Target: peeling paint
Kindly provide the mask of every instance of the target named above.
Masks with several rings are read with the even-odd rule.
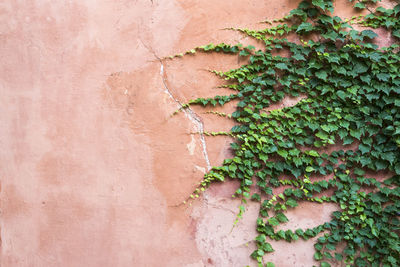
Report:
[[[189,153],[190,155],[194,155],[194,153],[196,146],[196,141],[193,135],[191,135],[191,142],[187,144],[187,149],[188,147]]]

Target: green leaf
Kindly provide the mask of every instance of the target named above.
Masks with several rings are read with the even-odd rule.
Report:
[[[314,135],[322,140],[325,140],[329,138],[329,136],[325,133],[321,131],[320,131],[316,134]]]
[[[235,172],[237,169],[237,165],[234,163],[233,163],[229,165],[229,170],[233,172]]]
[[[336,245],[329,243],[327,245],[326,243],[326,248],[329,250],[335,250],[336,249]]]
[[[371,30],[365,30],[361,32],[361,35],[367,37],[371,39],[373,39],[378,36],[376,33]]]
[[[281,62],[276,64],[276,68],[283,70],[288,70],[287,64]]]
[[[379,73],[375,76],[381,81],[387,82],[390,78],[390,74],[386,73]]]
[[[360,150],[362,154],[364,154],[370,151],[370,147],[366,145],[362,144],[359,145],[359,150]]]
[[[305,31],[303,32],[308,32],[312,30],[313,29],[313,25],[312,24],[307,22],[304,22],[300,24],[297,29],[296,32]]]
[[[354,66],[353,70],[358,74],[363,73],[367,71],[369,67],[365,64],[359,61],[358,60]]]
[[[294,207],[298,206],[298,205],[297,201],[291,198],[290,198],[286,201],[286,205],[291,206],[289,207]]]
[[[331,267],[331,265],[329,263],[325,262],[321,262],[321,267]]]
[[[267,252],[273,252],[274,250],[271,245],[271,244],[266,242],[266,244],[265,242],[262,246],[262,249]]]
[[[360,159],[360,163],[361,163],[363,167],[371,163],[371,158],[367,157],[361,157]]]
[[[319,71],[315,73],[318,78],[322,80],[326,81],[327,77],[327,72],[322,70],[320,71]]]
[[[285,239],[286,241],[286,235],[285,231],[281,230],[277,231],[276,235],[280,237],[281,239]]]
[[[304,56],[302,54],[298,53],[294,55],[291,57],[298,61],[305,61],[306,60]]]
[[[354,141],[354,139],[352,137],[348,136],[346,136],[343,141],[343,144],[346,145],[352,144]]]
[[[322,259],[323,257],[321,252],[317,251],[314,255],[314,259],[318,261]]]
[[[270,225],[275,226],[279,225],[279,221],[275,218],[273,217],[269,219],[268,222]]]
[[[358,2],[353,6],[356,8],[361,9],[365,9],[366,8],[365,4],[361,3],[362,2]]]
[[[277,152],[281,157],[286,158],[287,158],[288,154],[289,153],[285,150],[278,150]]]
[[[276,216],[275,216],[280,223],[284,223],[289,221],[287,217],[282,213],[277,213]]]
[[[396,174],[399,175],[400,175],[400,163],[397,163],[394,168]]]
[[[252,195],[251,198],[252,200],[257,201],[261,201],[261,198],[259,194],[256,193]]]
[[[381,160],[378,160],[374,162],[377,170],[382,170],[386,168],[387,167],[387,163],[386,162]]]
[[[344,256],[340,253],[335,253],[335,259],[339,261],[342,261],[343,257]]]
[[[390,256],[389,255],[388,260],[392,265],[392,266],[396,266],[397,265],[397,261],[394,257]]]
[[[390,162],[391,165],[396,159],[396,155],[392,152],[385,152],[387,153],[382,153],[382,154],[381,158]]]
[[[312,172],[316,170],[312,167],[310,166],[309,166],[306,168],[306,172]]]
[[[255,238],[255,240],[261,243],[264,243],[266,240],[266,236],[263,234],[260,235]]]
[[[323,247],[323,245],[319,243],[315,243],[317,244],[314,244],[314,246],[317,251],[321,251]]]
[[[326,33],[321,35],[323,37],[327,39],[333,40],[333,41],[337,39],[338,38],[338,34],[335,31],[331,30]],[[327,58],[329,62],[332,62],[339,63],[337,59],[336,60],[333,58]],[[332,60],[333,59],[335,60]]]
[[[266,265],[266,267],[275,267],[275,264],[271,262],[267,262]]]
[[[296,178],[300,176],[301,174],[301,170],[297,168],[293,168],[292,167],[291,172]]]
[[[325,4],[324,0],[312,0],[312,4],[316,6],[322,8],[320,9],[325,10]]]
[[[344,100],[347,96],[347,95],[344,91],[340,90],[339,91],[338,89],[337,94],[340,98]]]

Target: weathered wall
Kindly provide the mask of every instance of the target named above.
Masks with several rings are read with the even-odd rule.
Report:
[[[203,69],[226,69],[239,65],[237,57],[201,54],[161,63],[156,58],[174,54],[208,43],[248,41],[242,36],[234,32],[219,30],[228,27],[263,27],[259,22],[267,18],[279,18],[296,6],[299,1],[232,0],[228,2],[215,0],[184,0],[53,1],[13,0],[0,3],[0,107],[1,243],[0,266],[242,266],[255,263],[248,258],[253,248],[254,228],[257,206],[249,205],[244,219],[232,230],[238,203],[229,199],[236,186],[228,183],[214,186],[191,207],[179,205],[193,190],[210,164],[217,165],[228,155],[229,138],[205,138],[194,133],[202,127],[208,131],[229,130],[233,122],[208,114],[200,108],[171,117],[171,113],[178,108],[178,103],[200,96],[227,93],[214,87],[221,82]],[[312,243],[299,241],[295,244],[277,243],[276,252],[266,258],[284,266],[310,266],[312,262]],[[304,204],[289,213],[290,227],[314,226],[328,219],[333,208],[314,204]],[[345,6],[345,0],[337,4]]]

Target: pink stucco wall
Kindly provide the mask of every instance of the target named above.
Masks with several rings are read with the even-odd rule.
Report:
[[[219,165],[228,154],[229,138],[220,137],[202,138],[196,133],[201,126],[208,131],[228,130],[232,125],[231,121],[206,113],[202,108],[193,108],[195,114],[183,113],[170,117],[178,107],[177,101],[184,102],[196,97],[227,93],[222,89],[214,89],[221,82],[203,69],[228,69],[239,64],[237,57],[200,54],[162,63],[155,58],[176,54],[210,42],[248,42],[247,38],[235,32],[220,30],[227,27],[262,27],[260,20],[282,17],[300,1],[233,0],[229,1],[209,0],[149,0],[81,1],[11,0],[0,3],[0,107],[0,166],[1,236],[0,266],[16,266],[237,266],[254,265],[249,256],[253,249],[254,225],[258,210],[256,205],[249,205],[243,220],[232,229],[239,202],[229,199],[236,186],[230,183],[215,185],[191,206],[179,205],[194,189],[209,165]],[[313,250],[312,242],[299,241],[293,244],[277,243],[275,252],[266,258],[280,266],[311,266]],[[291,221],[286,227],[312,227],[328,219],[333,206],[305,203],[287,214]],[[344,15],[350,16],[344,1],[337,1]],[[229,105],[223,110],[233,110]]]

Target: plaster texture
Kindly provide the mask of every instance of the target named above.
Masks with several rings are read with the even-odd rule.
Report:
[[[191,206],[180,205],[190,194],[210,166],[220,164],[230,153],[228,147],[232,139],[199,135],[200,130],[213,131],[229,130],[233,124],[229,120],[205,113],[205,109],[196,107],[171,117],[180,104],[196,97],[230,93],[214,87],[222,83],[204,69],[226,70],[242,63],[234,56],[203,54],[160,62],[158,58],[183,52],[202,44],[223,42],[232,43],[252,41],[237,33],[220,29],[231,27],[262,28],[262,20],[282,17],[300,1],[283,0],[279,1],[243,0],[220,1],[176,0],[57,1],[37,0],[13,0],[0,2],[0,107],[0,175],[1,181],[0,266],[184,266],[189,267],[254,265],[249,256],[254,247],[256,207],[250,203],[243,219],[232,229],[239,203],[230,199],[236,185],[232,182],[214,185]],[[280,266],[312,266],[312,242],[300,242],[293,244],[278,242],[274,253],[265,257]],[[304,203],[298,208],[287,213],[292,222],[284,227],[311,227],[328,220],[334,206]],[[214,110],[233,111],[233,104]],[[353,15],[344,9],[344,1],[338,1],[346,15]],[[284,104],[295,104],[290,98]]]

